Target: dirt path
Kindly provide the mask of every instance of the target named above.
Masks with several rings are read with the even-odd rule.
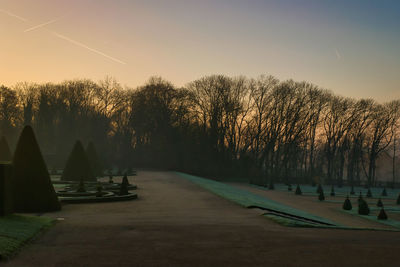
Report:
[[[67,205],[60,212],[48,215],[66,218],[27,247],[14,259],[3,265],[20,267],[31,266],[40,267],[55,266],[59,267],[152,266],[219,266],[364,266],[398,266],[400,256],[397,252],[400,248],[400,234],[391,232],[334,230],[297,228],[282,227],[248,210],[226,200],[220,198],[179,177],[173,173],[163,172],[141,172],[133,180],[138,186],[139,199],[131,202]]]
[[[231,185],[238,187],[262,196],[265,196],[270,199],[284,204],[330,220],[340,224],[344,226],[368,228],[391,229],[395,229],[395,228],[387,225],[375,222],[356,216],[342,212],[341,208],[345,198],[343,197],[330,197],[326,192],[326,200],[330,199],[340,201],[340,203],[321,202],[317,200],[317,197],[313,196],[300,196],[296,195],[292,192],[286,192],[274,190],[266,190],[252,186],[247,184],[231,183]],[[357,198],[351,198],[353,209],[357,209]]]

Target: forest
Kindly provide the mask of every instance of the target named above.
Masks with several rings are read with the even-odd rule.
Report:
[[[159,77],[151,77],[144,85],[134,89],[121,86],[113,77],[106,77],[97,83],[90,80],[71,80],[60,83],[48,83],[38,84],[22,82],[12,87],[0,86],[0,132],[13,148],[23,125],[31,125],[34,129],[49,169],[62,169],[75,141],[79,139],[85,144],[92,140],[102,159],[105,170],[112,168],[126,169],[132,167],[177,170],[219,179],[238,178],[264,186],[277,182],[292,183],[309,182],[334,184],[340,186],[345,183],[351,185],[365,184],[369,186],[375,185],[383,178],[390,180],[393,187],[396,182],[396,155],[400,116],[400,100],[382,104],[370,99],[353,99],[340,96],[307,82],[281,81],[271,76],[264,75],[254,78],[211,75],[195,80],[180,88]],[[384,153],[392,156],[392,177],[376,177],[377,159]]]

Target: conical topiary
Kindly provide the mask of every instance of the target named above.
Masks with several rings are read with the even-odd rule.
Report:
[[[0,162],[7,162],[12,161],[12,154],[7,141],[5,137],[3,136],[0,140]]]
[[[323,191],[323,189],[321,185],[322,184],[318,184],[318,186],[316,192],[316,193],[320,194],[321,191]]]
[[[388,217],[383,207],[382,207],[377,217],[377,219],[382,220],[387,220],[388,218]]]
[[[335,196],[335,192],[334,187],[332,184],[331,189],[330,196]]]
[[[372,198],[372,193],[370,189],[369,187],[366,195],[366,197],[371,198]]]
[[[95,147],[93,143],[94,142],[89,142],[89,143],[86,149],[86,154],[88,158],[91,168],[93,173],[96,177],[103,176],[103,170],[101,162],[99,158]]]
[[[377,203],[377,207],[383,207],[383,204],[381,198],[379,198]]]
[[[325,199],[324,193],[322,189],[319,194],[318,198],[320,201],[324,201]]]
[[[82,179],[85,181],[97,181],[92,171],[91,166],[87,157],[85,150],[84,150],[81,142],[77,141],[74,146],[72,151],[68,159],[62,175],[61,180],[66,181],[64,180],[71,181],[79,181]]]
[[[346,210],[350,210],[352,209],[352,205],[350,200],[349,197],[350,196],[347,196],[343,204],[343,209]]]
[[[364,199],[361,199],[359,203],[358,212],[361,215],[368,215],[370,212],[370,210],[367,203]]]
[[[300,187],[298,183],[295,191],[296,196],[297,195],[302,195],[302,192]]]
[[[128,188],[129,184],[129,182],[126,175],[124,175],[122,181],[120,189],[120,195],[125,195],[129,194]]]
[[[386,188],[384,188],[381,194],[381,196],[387,196],[387,193]]]
[[[61,207],[53,186],[46,166],[32,128],[29,126],[25,126],[19,138],[13,159],[13,167],[14,171],[13,182],[13,194],[14,210],[17,212],[46,212],[60,210]]]

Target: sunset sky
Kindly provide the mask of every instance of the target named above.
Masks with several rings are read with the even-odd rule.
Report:
[[[359,98],[370,97],[383,101],[400,99],[400,1],[379,0],[241,0],[144,0],[140,1],[126,0],[102,1],[88,0],[0,0],[0,84],[11,86],[19,81],[44,82],[59,82],[67,79],[88,78],[98,81],[108,75],[114,76],[121,84],[133,87],[143,84],[151,75],[159,75],[179,86],[208,74],[244,75],[254,78],[261,74],[270,74],[282,79],[306,80],[341,95]]]

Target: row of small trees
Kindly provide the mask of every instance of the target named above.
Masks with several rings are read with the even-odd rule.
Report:
[[[380,104],[370,99],[356,100],[337,96],[308,82],[280,81],[271,76],[261,76],[256,79],[212,75],[193,81],[183,88],[177,88],[161,78],[151,78],[145,85],[135,89],[123,88],[111,77],[97,83],[88,80],[67,81],[59,84],[35,84],[21,83],[12,88],[0,87],[0,131],[11,139],[22,124],[30,124],[35,128],[45,155],[54,155],[54,165],[63,166],[69,149],[68,145],[77,139],[88,141],[90,137],[99,147],[103,160],[109,165],[117,165],[121,168],[127,168],[132,161],[138,166],[178,169],[204,175],[223,177],[241,176],[263,185],[279,180],[286,182],[310,181],[316,177],[325,178],[331,183],[342,184],[345,178],[352,184],[360,183],[364,176],[370,186],[377,182],[376,167],[378,157],[390,148],[396,151],[396,137],[400,113],[400,101]],[[393,180],[396,175],[393,160]]]

